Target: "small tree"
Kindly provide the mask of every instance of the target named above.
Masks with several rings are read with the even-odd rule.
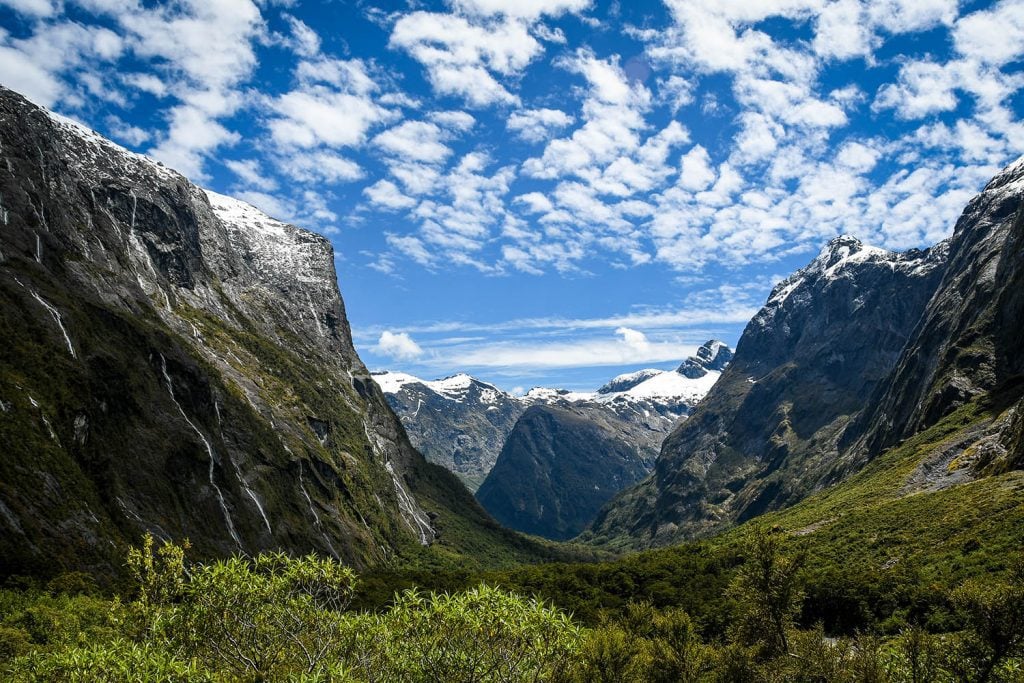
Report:
[[[937,636],[932,635],[920,626],[914,625],[903,630],[893,643],[894,647],[888,666],[890,678],[909,683],[933,683],[939,679],[943,659],[942,648]]]
[[[964,679],[978,683],[986,683],[991,680],[1000,665],[1008,658],[1024,654],[1024,572],[1019,567],[1008,580],[1002,581],[969,580],[954,592],[953,600],[967,627],[962,644],[963,664],[967,666],[961,673]]]
[[[347,607],[355,585],[355,576],[350,569],[332,560],[310,556],[294,559],[280,553],[270,553],[247,559],[239,557],[194,568],[180,611],[181,623],[177,633],[188,640],[189,647],[218,668],[223,668],[245,678],[265,679],[286,672],[314,673],[329,660],[339,659],[352,637],[340,612]]]
[[[627,604],[624,616],[616,619],[602,613],[598,627],[588,633],[572,677],[575,682],[614,683],[633,681],[648,683],[694,683],[705,679],[713,664],[713,650],[703,643],[689,615],[681,609],[671,608],[660,610],[645,602]]]
[[[805,560],[803,552],[791,557],[782,554],[784,539],[782,533],[757,529],[747,546],[746,561],[739,569],[729,588],[729,594],[735,605],[734,635],[747,644],[760,644],[768,657],[789,653],[788,633],[793,626],[803,598],[801,570]]]

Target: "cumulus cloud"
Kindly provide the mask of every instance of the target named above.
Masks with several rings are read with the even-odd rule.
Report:
[[[379,353],[395,360],[405,361],[414,360],[423,354],[422,348],[405,332],[394,332],[386,330],[379,337],[375,350]]]
[[[528,31],[528,25],[505,14],[499,19],[479,19],[473,22],[461,15],[421,12],[405,15],[396,22],[390,38],[390,46],[406,51],[424,66],[434,90],[439,94],[463,97],[469,106],[481,107],[497,103],[513,104],[519,101],[497,78],[516,75],[541,53],[542,47]]]
[[[514,112],[509,118],[506,125],[507,129],[514,132],[521,138],[529,142],[541,142],[547,140],[556,132],[570,125],[575,120],[571,116],[560,110],[545,108],[531,109]]]

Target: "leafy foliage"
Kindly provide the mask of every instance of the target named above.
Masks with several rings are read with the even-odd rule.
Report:
[[[126,600],[97,597],[90,582],[71,575],[50,582],[46,589],[24,586],[0,591],[0,679],[16,681],[333,681],[371,683],[523,683],[642,682],[721,683],[785,681],[869,683],[980,682],[1022,681],[1020,667],[1024,650],[1024,571],[1016,570],[995,581],[968,580],[946,597],[951,610],[946,633],[913,626],[888,636],[877,631],[831,637],[821,623],[800,629],[796,615],[807,577],[802,550],[778,530],[749,534],[723,593],[730,607],[716,636],[684,610],[641,601],[599,612],[589,628],[546,602],[483,584],[464,591],[439,593],[405,590],[382,611],[353,610],[350,603],[358,580],[351,570],[335,561],[314,556],[292,558],[277,552],[198,565],[186,562],[186,545],[156,544],[148,537],[128,554],[127,563],[136,583]]]

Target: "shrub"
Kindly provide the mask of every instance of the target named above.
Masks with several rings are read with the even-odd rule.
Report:
[[[363,615],[352,621],[359,636],[358,644],[352,655],[355,671],[367,680],[376,680],[431,683],[436,681],[512,683],[555,680],[563,676],[565,666],[577,655],[581,632],[568,615],[535,599],[526,599],[486,585],[458,594],[422,594],[412,589],[399,596],[391,610],[381,615]]]

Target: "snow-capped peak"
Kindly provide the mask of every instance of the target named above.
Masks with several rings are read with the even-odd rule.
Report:
[[[654,369],[649,368],[618,375],[597,390],[597,394],[606,394],[628,390],[633,387],[650,378],[662,373],[662,370]]]
[[[400,392],[405,386],[415,384],[421,385],[442,398],[459,402],[463,401],[471,388],[476,387],[479,391],[481,402],[491,404],[495,402],[502,396],[513,398],[493,385],[477,379],[465,373],[460,373],[437,380],[424,380],[420,378],[406,373],[390,371],[372,373],[373,378],[381,388],[384,393],[394,394]]]

